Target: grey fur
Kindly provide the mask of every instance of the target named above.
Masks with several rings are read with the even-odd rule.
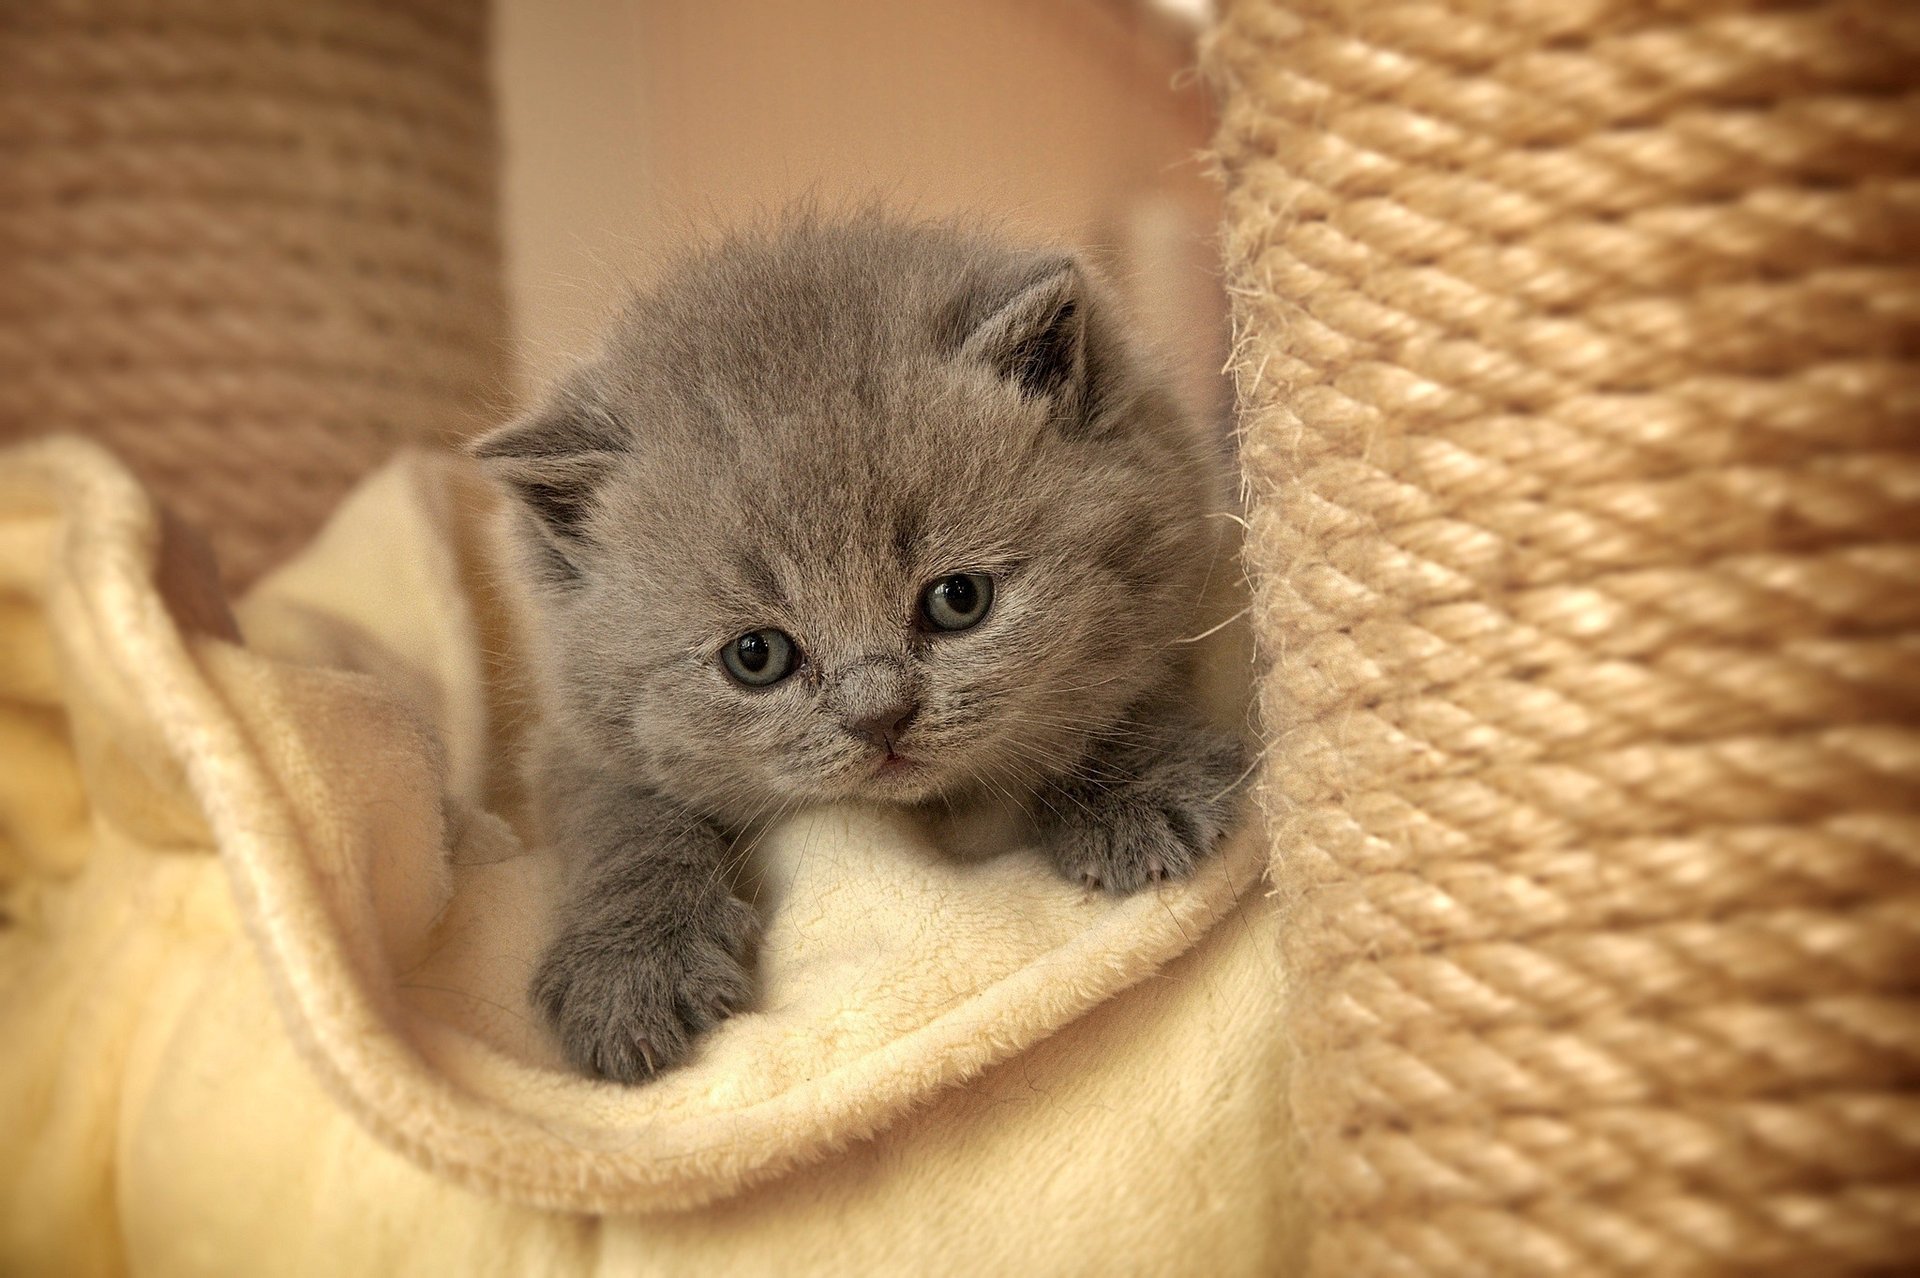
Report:
[[[1087,267],[1063,254],[1013,249],[967,232],[870,216],[837,223],[806,219],[731,239],[671,270],[622,314],[602,351],[532,415],[481,440],[474,450],[521,500],[522,570],[537,618],[542,729],[535,764],[546,835],[572,858],[573,887],[532,992],[572,1062],[607,1077],[632,1082],[685,1057],[696,1034],[748,1000],[752,912],[728,891],[729,849],[744,829],[797,807],[835,800],[950,806],[980,795],[1014,796],[1032,815],[1069,877],[1123,892],[1188,872],[1219,836],[1243,761],[1238,743],[1194,723],[1184,645],[1215,545],[1211,462],[1163,384],[1130,344],[1113,303]],[[772,627],[791,635],[806,655],[796,674],[768,688],[745,688],[726,675],[716,654],[742,632]],[[921,588],[960,570],[994,577],[992,611],[974,630],[933,634],[915,622]],[[876,772],[890,742],[915,764]]]

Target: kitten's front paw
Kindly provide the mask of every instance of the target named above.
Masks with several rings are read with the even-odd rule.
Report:
[[[1046,797],[1046,821],[1053,858],[1068,879],[1123,895],[1154,883],[1187,877],[1219,840],[1231,820],[1245,760],[1240,744],[1223,737],[1195,733],[1176,750],[1149,761],[1120,779],[1085,779],[1060,787]]]
[[[599,914],[565,929],[544,954],[531,989],[532,997],[575,1067],[620,1083],[636,1083],[685,1059],[695,1037],[747,1003],[753,983],[744,963],[758,924],[751,907],[724,891],[672,915],[657,909],[638,916]]]

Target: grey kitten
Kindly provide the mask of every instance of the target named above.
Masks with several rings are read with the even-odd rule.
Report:
[[[1198,722],[1184,644],[1216,545],[1209,453],[1135,351],[1099,282],[1069,255],[1012,249],[958,230],[868,217],[835,224],[806,219],[733,239],[671,270],[621,315],[603,349],[532,415],[481,440],[473,450],[518,498],[521,567],[542,649],[535,775],[545,835],[571,858],[571,888],[531,995],[577,1067],[629,1083],[685,1058],[694,1037],[748,1001],[755,913],[729,889],[730,850],[745,828],[801,806],[844,799],[943,809],[992,797],[1017,801],[1068,878],[1121,893],[1188,873],[1224,831],[1243,761],[1240,743]]]

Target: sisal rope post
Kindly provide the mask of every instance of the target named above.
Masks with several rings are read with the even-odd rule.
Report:
[[[1678,6],[1622,0],[1233,0],[1207,54],[1224,103],[1218,150],[1229,188],[1227,242],[1268,743],[1261,790],[1288,927],[1295,1118],[1315,1275],[1825,1273],[1920,1266],[1920,254],[1920,7],[1889,1]]]
[[[168,504],[210,531],[230,584],[241,584],[301,545],[355,479],[398,445],[465,435],[498,408],[504,332],[496,222],[495,153],[481,0],[171,0],[38,0],[0,5],[0,441],[46,431],[80,431],[110,444]]]

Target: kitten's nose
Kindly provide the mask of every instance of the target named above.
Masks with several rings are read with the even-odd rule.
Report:
[[[850,732],[889,752],[918,712],[917,704],[910,701],[900,701],[848,722],[847,727]]]

